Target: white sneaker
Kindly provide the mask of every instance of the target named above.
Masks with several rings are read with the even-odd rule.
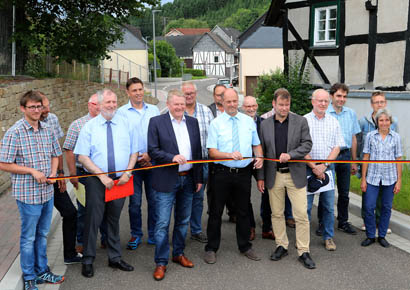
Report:
[[[360,231],[366,231],[366,226],[363,224],[360,229],[362,230]]]
[[[391,234],[392,232],[390,228],[387,229],[387,234]]]

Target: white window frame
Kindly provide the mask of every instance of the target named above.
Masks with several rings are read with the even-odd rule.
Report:
[[[313,45],[316,46],[336,46],[337,32],[338,13],[337,9],[338,9],[337,5],[331,5],[333,6],[316,7],[314,13],[314,30],[313,37],[314,35]],[[325,29],[321,31],[325,31],[325,39],[323,40],[319,40],[319,22],[320,12],[322,11],[326,11]],[[331,19],[336,21],[336,26],[334,29],[330,29],[330,23]],[[330,11],[334,9],[335,11],[336,9],[336,18],[330,18]],[[329,39],[329,32],[331,31],[335,31],[335,39]]]

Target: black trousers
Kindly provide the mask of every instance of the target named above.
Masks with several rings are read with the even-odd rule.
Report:
[[[113,262],[118,262],[121,257],[121,249],[119,231],[119,222],[122,209],[124,204],[125,198],[114,200],[109,202],[105,202],[105,187],[97,177],[89,177],[86,181],[86,214],[84,232],[83,264],[92,264],[96,255],[96,245],[98,230],[105,215],[107,226],[107,251],[109,260]]]
[[[230,168],[221,165],[214,164],[214,175],[212,178],[212,193],[209,211],[208,225],[207,227],[208,243],[205,248],[206,251],[212,251],[216,252],[219,249],[221,236],[221,221],[224,208],[230,196],[232,196],[235,203],[236,215],[237,219],[236,226],[236,232],[238,248],[241,252],[245,252],[253,246],[249,241],[250,232],[249,203],[251,188],[251,171],[252,167],[250,166],[238,170],[238,172],[230,170]]]
[[[267,189],[265,188],[261,198],[261,208],[262,228],[262,232],[268,232],[272,230],[271,214],[271,210],[269,198],[269,193]]]
[[[73,204],[67,191],[61,193],[58,187],[57,182],[54,185],[54,206],[59,212],[62,217],[63,244],[64,252],[64,259],[71,259],[77,255],[75,248],[76,242],[77,216],[77,210]]]

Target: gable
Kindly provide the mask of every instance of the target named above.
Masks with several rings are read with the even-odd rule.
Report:
[[[123,29],[124,34],[123,39],[123,44],[119,41],[115,42],[112,46],[109,47],[109,50],[145,50],[146,46],[144,41],[138,38],[127,29]]]

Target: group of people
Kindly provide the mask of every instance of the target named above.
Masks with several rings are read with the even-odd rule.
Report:
[[[354,111],[344,106],[349,90],[346,85],[338,83],[331,86],[330,93],[322,89],[314,90],[311,100],[314,109],[303,117],[291,112],[291,94],[282,87],[274,92],[271,111],[260,117],[256,114],[258,106],[255,97],[246,96],[240,109],[237,91],[216,84],[213,91],[214,102],[209,107],[197,102],[197,87],[191,82],[182,83],[181,90],[169,90],[167,98],[167,112],[161,114],[156,106],[144,103],[144,84],[139,78],[130,78],[125,86],[130,102],[117,109],[117,96],[112,90],[104,89],[91,96],[88,102],[88,114],[74,121],[69,127],[63,147],[70,176],[80,176],[69,180],[76,189],[81,182],[85,187],[86,196],[85,207],[78,200],[76,209],[66,190],[65,180],[54,181],[53,177],[64,177],[62,151],[58,142],[64,135],[56,115],[51,113],[49,101],[42,92],[28,91],[20,98],[20,110],[25,115],[6,132],[0,147],[0,170],[12,172],[12,195],[16,198],[21,220],[21,236],[20,240],[21,262],[25,289],[37,289],[37,283],[63,283],[64,277],[51,272],[47,265],[46,246],[53,204],[63,217],[64,263],[82,263],[82,275],[89,278],[94,275],[93,263],[96,256],[98,229],[101,234],[101,247],[107,249],[108,266],[125,271],[133,271],[133,267],[122,259],[119,231],[119,221],[125,198],[105,202],[106,189],[132,182],[134,191],[129,198],[130,238],[126,246],[130,250],[138,249],[143,237],[141,211],[143,185],[148,205],[148,244],[155,245],[155,267],[153,278],[158,281],[164,279],[170,254],[169,229],[172,212],[174,208],[174,226],[172,234],[172,261],[190,269],[195,265],[184,253],[186,236],[190,226],[191,239],[205,244],[204,262],[215,264],[220,245],[222,217],[226,205],[231,221],[235,222],[238,249],[245,257],[256,261],[261,260],[250,243],[255,237],[255,221],[250,196],[253,175],[261,194],[262,238],[275,240],[277,246],[269,258],[277,262],[289,253],[286,226],[296,226],[296,246],[299,260],[308,270],[316,267],[309,250],[311,209],[315,195],[319,197],[318,216],[319,226],[315,233],[323,237],[325,248],[330,251],[336,250],[334,239],[334,217],[335,179],[338,190],[337,213],[338,229],[349,234],[357,233],[348,221],[350,175],[360,173],[362,177],[361,186],[363,193],[363,216],[367,239],[361,245],[368,246],[376,241],[376,227],[378,231],[377,241],[384,247],[390,246],[385,238],[388,228],[394,194],[401,190],[401,164],[383,163],[357,164],[343,163],[333,164],[331,160],[400,160],[402,155],[400,137],[397,133],[397,123],[386,109],[386,98],[382,92],[375,92],[371,98],[372,114],[358,121]],[[208,222],[205,234],[201,224],[205,187],[207,192]],[[132,170],[176,162],[176,166],[159,167],[152,170]],[[220,160],[210,163],[192,163],[186,161],[203,159]],[[376,204],[379,197],[381,206],[378,211]],[[306,162],[289,162],[305,158]],[[279,159],[278,163],[263,158]],[[96,174],[89,177],[80,177],[86,174]],[[314,160],[330,160],[318,163]]]

